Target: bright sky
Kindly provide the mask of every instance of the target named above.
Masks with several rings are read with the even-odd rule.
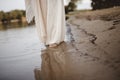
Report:
[[[77,8],[78,9],[82,9],[80,10],[85,9],[92,9],[91,6],[91,0],[84,0],[81,2],[77,4],[79,4]],[[81,3],[81,4],[80,5],[80,3]]]
[[[4,11],[8,11],[16,9],[21,9],[25,10],[25,5],[24,0],[0,0],[0,11],[3,10]],[[81,4],[77,7],[80,9],[90,9],[90,0],[83,0],[82,4]],[[67,4],[67,2],[64,3]],[[67,0],[69,1],[71,0]]]
[[[0,0],[0,11],[3,10],[4,11],[8,11],[16,9],[25,9],[25,5],[24,0]]]

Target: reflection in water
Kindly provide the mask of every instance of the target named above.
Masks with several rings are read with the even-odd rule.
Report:
[[[57,47],[55,48],[47,48],[46,50],[42,51],[42,62],[41,69],[37,68],[34,71],[35,75],[35,79],[38,80],[80,80],[76,78],[75,77],[74,75],[74,79],[72,75],[75,73],[73,73],[74,71],[74,66],[72,65],[75,65],[71,63],[73,60],[74,54],[71,53],[75,53],[76,50],[75,49],[73,45],[69,42],[65,42],[63,43]]]
[[[34,71],[35,80],[42,80],[41,77],[41,69],[39,68],[35,68]]]
[[[16,22],[14,23],[6,23],[0,24],[0,30],[4,30],[12,28],[19,28],[29,26],[27,25],[29,24],[20,22]]]
[[[42,60],[41,70],[40,68],[36,68],[34,71],[35,75],[35,79],[38,80],[69,80],[67,76],[69,76],[69,69],[66,68],[68,68],[67,63],[68,65],[68,60],[67,62],[68,58],[67,59],[69,51],[71,49],[73,49],[71,44],[70,43],[74,41],[72,37],[71,29],[70,28],[70,24],[66,23],[67,29],[66,42],[61,43],[60,45],[55,48],[49,48],[49,46],[46,50],[42,51],[42,56],[41,54]]]
[[[38,69],[34,71],[33,71],[36,66],[40,68],[41,66],[41,59],[40,57],[41,53],[41,49],[43,46],[39,41],[34,25],[32,26],[26,27],[26,24],[18,24],[14,23],[16,24],[4,25],[1,26],[6,26],[6,28],[2,30],[0,30],[0,71],[0,80],[34,80],[34,76],[34,72],[39,75],[39,76],[35,76],[36,79],[40,78],[40,77]],[[43,55],[42,53],[42,72],[44,73],[40,75],[42,75],[46,74],[47,77],[44,76],[45,80],[49,80],[48,78],[50,77],[51,79],[55,78],[54,79],[58,78],[62,79],[64,75],[63,73],[64,73],[65,56],[63,52],[63,48],[65,49],[65,47],[63,47],[62,49],[60,46],[56,49],[47,49],[46,52],[45,51]],[[67,25],[67,32],[69,32],[71,31],[68,24]],[[70,36],[69,36],[65,38],[67,39],[66,40],[70,38]],[[65,43],[64,43],[60,45],[63,46],[65,46]],[[58,74],[56,74],[56,71],[60,73]],[[9,25],[10,27],[12,29],[9,29]],[[12,28],[12,27],[16,27],[17,28]],[[49,73],[47,72],[50,72],[50,75]],[[53,75],[51,75],[52,72]],[[67,35],[69,35],[68,33]],[[20,26],[22,27],[19,27]],[[53,52],[55,53],[52,53]],[[54,75],[56,76],[53,76]],[[62,76],[59,76],[60,75]]]
[[[49,48],[46,50],[41,53],[43,53],[42,56],[42,63],[41,72],[39,69],[35,69],[35,74],[36,80],[65,80],[65,71],[66,73],[65,68],[66,68],[65,65],[66,64],[65,57],[65,52],[63,52],[65,48],[66,50],[66,43],[62,43],[61,45],[56,48]]]

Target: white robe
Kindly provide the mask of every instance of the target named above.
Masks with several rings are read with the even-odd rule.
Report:
[[[39,37],[41,42],[45,43],[46,45],[54,43],[58,43],[58,44],[62,41],[64,41],[65,37],[65,17],[64,4],[64,0],[25,0],[26,8],[26,13],[27,21],[30,22],[33,18],[34,17],[35,17],[35,21],[36,27],[38,33],[38,37]]]

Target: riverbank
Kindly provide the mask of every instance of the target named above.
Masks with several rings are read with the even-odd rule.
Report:
[[[69,33],[71,36],[71,40],[62,44],[56,48],[47,48],[46,50],[42,51],[42,65],[40,73],[38,73],[35,69],[35,75],[40,76],[40,78],[36,76],[36,80],[39,80],[41,77],[41,80],[120,80],[120,53],[120,27],[120,7],[115,7],[117,8],[113,8],[101,10],[92,11],[80,12],[79,11],[69,14],[71,15],[68,21],[67,22],[68,25],[66,26],[70,26]]]
[[[20,22],[25,23],[27,23],[26,17],[21,17],[21,19],[17,19],[9,20],[10,21],[6,20],[0,21],[0,24],[5,24],[16,23]]]

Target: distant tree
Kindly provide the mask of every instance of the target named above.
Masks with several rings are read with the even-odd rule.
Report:
[[[22,14],[23,17],[24,15],[24,18],[26,14],[25,10],[21,10]]]
[[[0,22],[3,18],[4,11],[0,11]]]
[[[65,6],[65,13],[67,14],[69,12],[74,11],[74,10],[76,7],[75,3],[73,2],[69,2],[68,6]]]
[[[11,19],[10,12],[8,12],[4,15],[6,15],[6,18],[7,22],[10,22]]]
[[[116,6],[120,6],[120,0],[92,0],[91,7],[92,5],[93,10],[100,9],[108,8]]]
[[[25,16],[25,11],[23,10],[13,10],[9,12],[0,11],[0,21],[2,21],[4,23],[8,22],[7,23],[11,21],[11,20],[18,19],[20,22],[23,16],[24,18]]]
[[[2,21],[4,23],[6,23],[10,21],[7,19],[9,14],[8,13],[4,13],[2,16],[1,22]]]
[[[77,2],[82,0],[71,0],[67,6],[65,6],[65,13],[68,14],[70,12],[75,10],[77,6],[76,3]]]
[[[18,19],[18,16],[22,16],[22,12],[19,10],[14,10],[12,11],[11,12],[11,17],[14,19]]]

